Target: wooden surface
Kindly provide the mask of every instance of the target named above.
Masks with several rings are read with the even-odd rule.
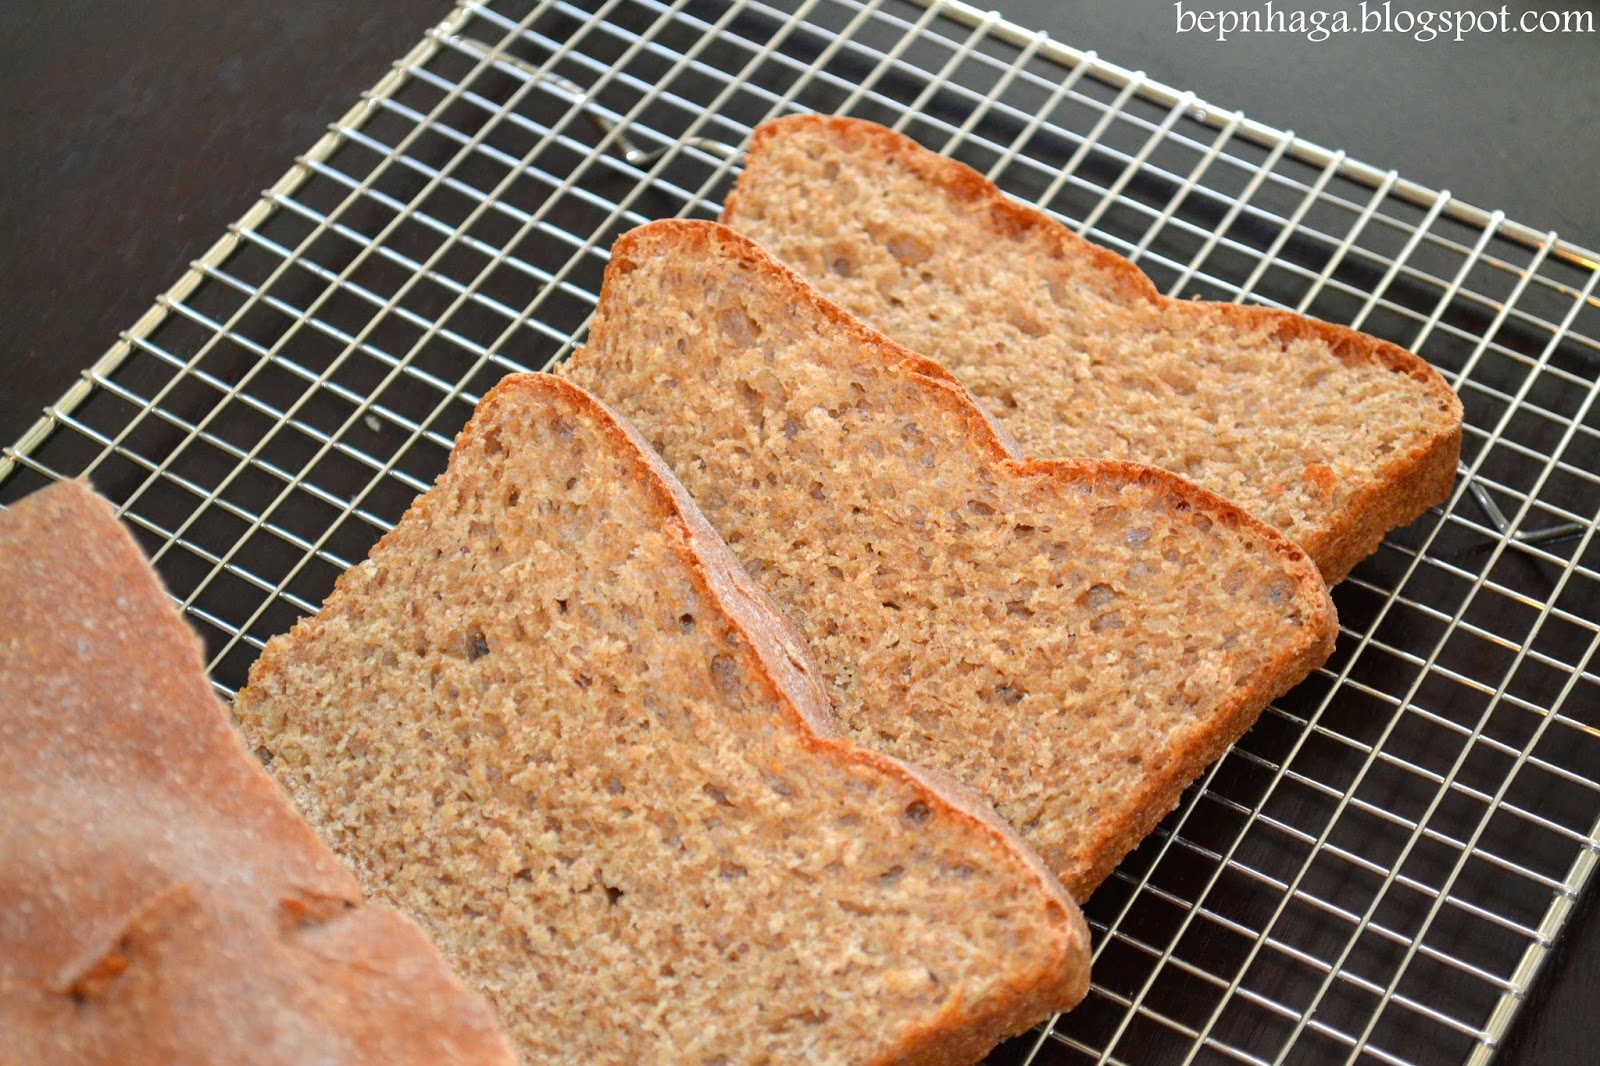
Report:
[[[200,5],[161,0],[125,5],[105,0],[15,0],[0,7],[0,96],[6,113],[0,158],[0,442],[14,440],[228,225],[449,7],[441,0],[256,0]],[[1278,38],[1215,43],[1172,33],[1172,4],[1063,5],[1037,0],[993,0],[1002,13],[1210,98],[1423,182],[1450,187],[1462,198],[1594,246],[1600,243],[1600,216],[1592,196],[1600,121],[1597,38],[1503,38],[1455,46],[1384,39],[1337,42],[1336,51]],[[1499,1062],[1520,1064],[1594,1062],[1600,995],[1600,924],[1588,899],[1543,974]]]

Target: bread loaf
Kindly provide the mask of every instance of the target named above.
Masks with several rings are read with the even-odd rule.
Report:
[[[1027,460],[946,370],[859,324],[747,239],[713,222],[657,222],[625,235],[614,248],[588,342],[561,372],[617,408],[657,448],[746,567],[796,624],[817,656],[847,734],[863,744],[948,773],[986,795],[1081,901],[1174,804],[1185,786],[1247,728],[1270,699],[1299,681],[1329,655],[1337,626],[1328,593],[1307,556],[1276,531],[1173,474],[1116,460]]]
[[[372,894],[415,913],[471,982],[495,1001],[526,1063],[961,1063],[976,1060],[1002,1036],[1077,1002],[1087,987],[1087,932],[1075,907],[1045,870],[980,802],[961,798],[923,772],[835,737],[809,654],[640,438],[580,389],[545,374],[508,377],[486,396],[454,447],[447,472],[361,564],[344,575],[318,614],[269,643],[235,705],[237,719],[314,822],[354,864]]]
[[[107,504],[78,482],[43,489],[0,514],[0,1063],[30,1066],[225,1064],[511,1064],[513,1057],[486,1004],[459,984],[413,923],[382,906],[363,903],[356,881],[314,835],[234,734],[204,675],[202,647]]]
[[[1164,298],[1132,263],[1071,233],[1044,213],[1011,200],[975,171],[868,121],[807,115],[777,119],[758,128],[723,219],[798,271],[844,309],[955,373],[1033,456],[1123,458],[1172,470],[1226,497],[1302,545],[1332,584],[1377,547],[1387,530],[1411,521],[1448,496],[1458,464],[1462,414],[1459,400],[1437,372],[1410,352],[1368,335],[1279,310]]]

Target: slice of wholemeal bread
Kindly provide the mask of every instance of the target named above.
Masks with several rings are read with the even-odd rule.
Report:
[[[507,1064],[514,1058],[487,1005],[459,983],[413,923],[385,907],[363,903],[356,881],[314,834],[239,741],[205,678],[202,648],[107,503],[78,482],[43,489],[0,514],[0,1063],[155,1065],[184,1063]]]
[[[1439,373],[1411,353],[1374,337],[1283,311],[1164,298],[1132,263],[1071,233],[1041,212],[1011,200],[975,171],[874,123],[805,114],[759,126],[723,219],[797,270],[843,308],[956,373],[1033,456],[1124,458],[1175,471],[1230,499],[1291,537],[1311,555],[1330,585],[1376,549],[1386,531],[1411,521],[1449,495],[1459,456],[1462,407]]]
[[[836,738],[805,648],[639,437],[580,389],[545,374],[509,377],[488,394],[454,446],[447,471],[361,565],[345,574],[318,614],[268,644],[234,710],[247,735],[271,754],[271,768],[377,895],[416,914],[471,982],[491,996],[527,1063],[960,1063],[975,1060],[1000,1037],[1077,1002],[1087,987],[1087,931],[1072,901],[992,812],[907,765]]]
[[[744,564],[797,624],[818,657],[846,731],[857,740],[953,775],[988,796],[1081,901],[1175,803],[1184,787],[1246,729],[1270,699],[1296,683],[1329,655],[1336,628],[1331,601],[1310,560],[1288,540],[1227,502],[1168,473],[1123,462],[1025,460],[949,373],[853,320],[750,241],[714,223],[660,222],[623,236],[613,251],[589,341],[562,372],[614,405],[652,441]]]

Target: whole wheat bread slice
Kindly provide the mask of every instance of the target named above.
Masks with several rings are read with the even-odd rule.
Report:
[[[796,623],[817,655],[847,734],[862,743],[949,773],[988,796],[1081,901],[1176,802],[1182,789],[1249,726],[1263,707],[1327,658],[1336,629],[1331,601],[1310,560],[1287,539],[1220,498],[1168,473],[1123,462],[1025,460],[948,372],[858,323],[747,239],[715,223],[659,222],[634,230],[615,245],[588,342],[561,371],[612,404],[654,444],[743,563]]]
[[[44,1066],[240,1063],[507,1064],[515,1060],[487,1005],[458,982],[413,923],[383,906],[363,903],[356,881],[314,834],[239,741],[205,677],[202,649],[109,505],[80,483],[67,482],[39,491],[0,514],[0,1062]]]
[[[1386,531],[1411,521],[1449,495],[1459,456],[1462,407],[1438,373],[1413,354],[1372,336],[1279,310],[1164,298],[1132,263],[1071,233],[1043,213],[1009,199],[979,173],[880,126],[860,120],[809,115],[777,119],[758,128],[723,219],[797,270],[843,308],[956,373],[1033,456],[1124,458],[1172,470],[1228,498],[1287,534],[1309,552],[1330,585],[1376,549]]]
[[[1087,986],[1087,931],[1074,905],[1042,866],[980,801],[961,798],[920,770],[836,738],[806,650],[640,438],[580,389],[547,375],[519,375],[492,389],[456,442],[447,471],[362,564],[345,574],[318,614],[267,645],[235,707],[237,718],[312,820],[356,866],[371,893],[415,913],[466,976],[496,1003],[526,1063],[964,1063],[976,1059],[999,1038],[1079,1001]]]

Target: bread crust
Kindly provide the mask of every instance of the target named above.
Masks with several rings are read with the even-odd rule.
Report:
[[[202,648],[108,504],[80,482],[66,482],[41,490],[0,515],[0,857],[0,1058],[10,1062],[161,1064],[176,1062],[513,1063],[513,1056],[488,1007],[455,979],[415,924],[386,907],[364,904],[356,881],[313,832],[234,734],[205,677]]]
[[[1286,338],[1316,338],[1346,364],[1374,363],[1419,383],[1442,413],[1429,438],[1380,464],[1344,507],[1330,514],[1326,523],[1298,538],[1330,586],[1343,579],[1357,563],[1375,550],[1388,530],[1407,524],[1449,496],[1459,460],[1463,410],[1459,398],[1435,368],[1402,347],[1352,329],[1283,310],[1163,296],[1141,270],[1128,259],[1078,236],[1042,211],[1007,197],[996,185],[968,165],[927,150],[907,136],[872,122],[845,117],[802,114],[775,119],[758,126],[751,137],[746,174],[770,142],[804,129],[822,129],[843,140],[869,143],[874,151],[966,203],[987,209],[992,224],[1001,232],[1031,232],[1045,239],[1058,257],[1092,261],[1104,296],[1125,305],[1149,304],[1193,321],[1209,318],[1230,320]],[[743,174],[724,204],[722,222],[738,227]]]
[[[1220,496],[1165,470],[1125,461],[1084,459],[1050,460],[1023,457],[1017,444],[947,369],[875,331],[827,299],[796,272],[773,258],[753,241],[723,224],[667,219],[639,227],[616,241],[605,284],[631,271],[633,263],[652,254],[651,245],[680,246],[707,256],[727,255],[786,289],[789,299],[849,334],[853,341],[891,366],[902,367],[925,386],[930,401],[944,406],[966,424],[973,448],[1006,477],[1016,481],[1044,480],[1063,490],[1086,481],[1155,484],[1193,510],[1246,531],[1284,565],[1295,586],[1295,600],[1305,621],[1295,642],[1281,647],[1256,683],[1241,689],[1217,709],[1205,731],[1180,748],[1167,752],[1160,771],[1151,773],[1136,794],[1106,799],[1109,812],[1097,827],[1091,861],[1070,863],[1048,853],[1043,856],[1075,900],[1086,900],[1114,867],[1176,804],[1184,789],[1250,727],[1268,703],[1300,681],[1330,656],[1339,627],[1331,597],[1310,556],[1284,534]],[[605,341],[607,324],[602,315],[593,326],[591,346]],[[586,358],[581,350],[569,365],[580,365]]]
[[[493,386],[456,442],[455,454],[470,449],[481,427],[495,424],[497,408],[533,406],[563,411],[601,430],[610,443],[611,454],[625,458],[637,483],[653,494],[672,547],[699,592],[715,605],[748,643],[761,664],[761,677],[807,751],[820,759],[865,766],[914,790],[921,801],[974,831],[1011,859],[1051,922],[1055,936],[1048,965],[1012,974],[1008,987],[980,1003],[953,1003],[924,1025],[864,1061],[883,1064],[972,1063],[1007,1035],[1024,1030],[1051,1012],[1069,1009],[1086,995],[1089,979],[1089,932],[1075,903],[1023,841],[980,799],[938,774],[860,747],[840,735],[807,645],[761,588],[753,582],[658,455],[630,425],[582,388],[550,374],[513,374]],[[239,696],[242,705],[253,699],[251,690],[292,665],[283,661],[287,646],[274,641],[251,671],[251,686]],[[431,492],[418,498],[402,521],[426,522],[436,500]],[[391,530],[372,551],[377,556],[399,533]],[[297,639],[311,636],[297,627]],[[341,595],[337,586],[328,603]],[[316,617],[300,624],[315,626]]]

